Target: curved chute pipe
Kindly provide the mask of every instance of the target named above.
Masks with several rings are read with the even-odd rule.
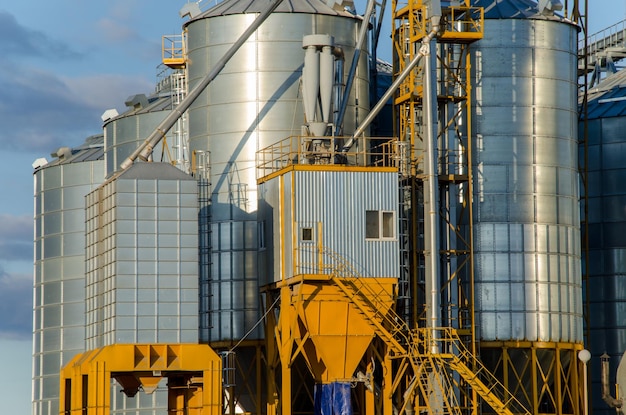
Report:
[[[269,5],[252,23],[229,49],[208,74],[201,81],[198,85],[191,90],[188,94],[172,112],[160,123],[149,137],[126,159],[121,164],[121,169],[126,170],[131,166],[137,158],[146,161],[152,152],[155,146],[161,141],[176,122],[202,92],[217,76],[237,51],[269,16],[283,0],[274,0]]]

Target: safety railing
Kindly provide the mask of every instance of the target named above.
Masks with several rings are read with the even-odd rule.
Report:
[[[481,39],[484,34],[484,9],[480,7],[452,6],[444,9],[443,21],[444,27],[443,33],[439,37],[440,41],[469,42]]]
[[[381,137],[371,138],[360,138],[354,146],[347,152],[342,151],[344,143],[348,141],[351,137],[329,137],[290,136],[257,152],[257,177],[260,178],[292,165],[332,165],[378,167],[399,167],[400,156],[396,151],[400,148],[384,144],[395,140]]]
[[[422,345],[417,347],[422,353],[433,356],[441,360],[454,370],[498,413],[510,415],[515,414],[531,415],[523,405],[484,365],[477,357],[468,350],[453,328],[449,327],[440,328],[421,328],[413,331],[413,345]],[[437,353],[432,354],[432,346],[436,346]],[[420,354],[419,350],[413,353]]]
[[[305,265],[306,273],[325,274],[364,315],[395,356],[407,358],[416,376],[425,378],[419,381],[422,393],[426,393],[425,385],[438,381],[442,391],[452,388],[453,382],[445,379],[446,367],[454,371],[498,413],[504,415],[531,415],[517,399],[486,367],[477,357],[470,352],[452,327],[422,328],[410,329],[400,316],[389,305],[389,290],[371,279],[365,282],[359,270],[337,253],[319,246],[298,247],[297,250],[309,252],[311,261]],[[444,414],[456,414],[461,412],[453,409],[459,405],[453,403],[453,393],[446,402]]]
[[[595,33],[591,34],[587,37],[587,54],[591,56],[610,47],[624,46],[624,41],[626,38],[626,20],[617,23]],[[578,41],[579,56],[583,57],[585,52],[584,47],[584,37]]]
[[[184,66],[186,61],[186,48],[185,46],[186,42],[184,34],[178,35],[166,35],[162,37],[162,62],[167,66],[173,68],[179,68]]]

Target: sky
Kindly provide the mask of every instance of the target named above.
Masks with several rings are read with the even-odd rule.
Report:
[[[116,107],[121,114],[126,97],[139,93],[150,93],[154,88],[157,67],[161,57],[161,36],[180,33],[182,21],[177,13],[187,0],[112,0],[99,2],[84,0],[0,0],[0,162],[0,367],[4,368],[0,381],[0,400],[5,414],[28,415],[31,411],[32,302],[33,238],[33,161],[41,156],[51,160],[50,153],[62,146],[74,147],[81,144],[87,136],[101,132],[101,114],[107,109]],[[626,19],[626,0],[589,0],[589,32],[593,33]],[[388,32],[381,35],[379,56],[388,59],[391,47]],[[357,0],[357,10],[362,13],[365,7],[365,0]]]

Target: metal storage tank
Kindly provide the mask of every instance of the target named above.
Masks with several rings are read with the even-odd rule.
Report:
[[[473,203],[476,319],[482,359],[492,371],[511,383],[509,387],[532,413],[572,413],[578,408],[576,351],[582,349],[583,333],[577,158],[577,27],[564,19],[538,10],[535,2],[524,0],[502,2],[486,0],[473,2],[485,10],[484,38],[476,43],[473,52]]]
[[[184,94],[184,75],[179,71],[175,71],[166,76],[157,84],[156,91],[149,96],[138,94],[129,96],[125,103],[127,110],[118,116],[116,111],[108,110],[103,114],[105,143],[106,177],[119,170],[121,164],[156,128],[171,111]],[[180,158],[178,153],[183,151],[180,141],[184,133],[184,120],[180,120],[166,135],[167,146],[171,149],[170,153],[162,151],[165,141],[160,145],[156,146],[152,155],[152,160],[170,162],[170,155],[175,161]],[[184,156],[188,159],[186,152]]]
[[[257,252],[259,248],[256,181],[255,155],[257,151],[289,136],[299,135],[304,121],[299,82],[304,61],[303,36],[314,34],[331,34],[334,38],[334,44],[343,48],[346,63],[352,60],[360,21],[346,11],[337,11],[318,0],[294,0],[282,2],[274,12],[248,40],[188,110],[190,150],[210,151],[212,195],[212,275],[200,277],[211,281],[211,320],[201,322],[201,341],[229,341],[242,338],[251,329],[248,339],[262,339],[261,329],[252,327],[260,318]],[[227,0],[186,23],[188,42],[188,77],[190,90],[204,77],[260,12],[267,8],[267,2],[260,0]],[[345,119],[345,131],[352,131],[369,110],[368,69],[368,53],[363,49]]]
[[[56,159],[35,169],[34,176],[34,206],[35,234],[33,368],[33,413],[40,415],[57,415],[59,411],[59,375],[61,367],[67,363],[77,354],[85,351],[84,332],[85,293],[84,286],[85,276],[84,197],[104,179],[104,164],[103,135],[88,137],[83,145],[74,148],[62,147],[51,155]]]
[[[587,296],[589,311],[589,349],[594,357],[591,366],[593,412],[611,414],[615,411],[602,401],[601,388],[600,356],[606,352],[610,357],[610,383],[615,382],[617,367],[626,348],[626,322],[624,318],[626,301],[626,191],[626,166],[624,162],[626,143],[626,71],[621,71],[608,77],[595,88],[589,91],[588,112],[588,145],[587,184],[589,253],[588,260],[589,282]],[[578,131],[582,144],[583,131],[581,126]],[[584,149],[581,143],[580,158],[584,157]]]
[[[85,332],[86,349],[91,350],[115,344],[156,343],[198,343],[198,214],[197,187],[196,180],[167,163],[136,163],[118,176],[104,183],[86,196],[86,225]],[[113,413],[131,413],[152,414],[161,413],[167,409],[167,390],[164,377],[155,393],[129,398],[120,393],[121,386],[114,381],[111,406]]]

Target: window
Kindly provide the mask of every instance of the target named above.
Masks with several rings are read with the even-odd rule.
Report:
[[[365,215],[366,223],[366,239],[391,239],[395,238],[395,212],[389,211],[385,211],[367,210]]]
[[[309,227],[304,227],[306,228],[301,228],[301,240],[304,241],[313,241],[313,229]]]
[[[379,239],[379,227],[380,229],[379,221],[379,211],[375,211],[368,210],[366,213],[366,239]]]
[[[257,234],[258,242],[257,240],[258,246],[260,250],[266,249],[266,223],[265,221],[262,221],[258,222],[258,230]]]

